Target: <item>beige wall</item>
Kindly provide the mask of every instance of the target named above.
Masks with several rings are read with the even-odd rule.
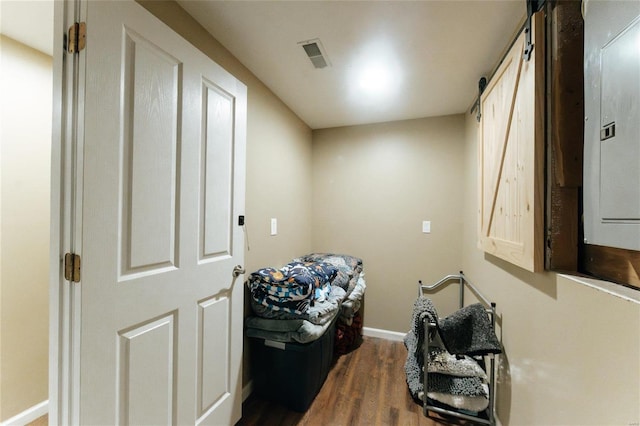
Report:
[[[52,85],[52,61],[50,57],[3,36],[1,40],[0,80],[1,90],[1,176],[0,251],[2,255],[0,275],[0,421],[4,421],[39,403],[48,399],[48,288],[49,254],[49,211]]]
[[[464,120],[460,115],[313,131],[313,250],[346,253],[363,258],[367,284],[365,316],[365,327],[404,332],[409,328],[412,304],[416,297],[418,280],[429,283],[459,271],[462,234],[462,211]],[[452,297],[434,296],[444,314],[454,302]],[[422,233],[422,220],[431,220],[431,234]]]
[[[587,285],[572,278],[552,273],[533,274],[480,251],[476,247],[477,177],[477,147],[476,138],[477,124],[473,115],[466,115],[464,202],[463,210],[464,232],[462,263],[465,273],[483,292],[487,297],[496,302],[505,354],[501,359],[498,393],[498,415],[503,425],[631,425],[640,423],[640,304]],[[629,290],[625,292],[639,300],[638,292]],[[614,286],[618,293],[625,293],[624,289]]]

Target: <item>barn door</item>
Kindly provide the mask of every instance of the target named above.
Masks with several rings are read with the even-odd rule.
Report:
[[[484,251],[530,271],[538,271],[543,268],[544,240],[543,208],[544,174],[544,57],[543,14],[538,12],[532,19],[534,50],[529,60],[525,58],[525,33],[521,33],[483,93],[480,103],[482,117],[479,130],[479,245]]]
[[[72,361],[79,372],[77,395],[79,424],[234,424],[241,416],[241,378],[243,289],[235,265],[243,265],[244,245],[237,217],[243,213],[246,105],[246,87],[133,1],[83,3],[80,16],[86,24],[86,43],[78,74],[85,94],[79,100],[78,151],[83,169],[79,169],[81,220],[78,226],[81,278],[75,285],[81,294],[79,310],[79,359]]]

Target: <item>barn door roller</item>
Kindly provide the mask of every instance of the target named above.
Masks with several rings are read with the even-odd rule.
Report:
[[[532,42],[532,15],[540,10],[544,4],[546,0],[525,0],[527,8],[527,17],[525,25],[526,44],[524,52],[524,60],[528,61],[531,57],[532,52],[534,48],[534,44]]]

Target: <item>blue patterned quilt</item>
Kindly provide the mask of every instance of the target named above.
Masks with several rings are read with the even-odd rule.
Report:
[[[247,280],[251,292],[252,302],[266,307],[273,311],[281,311],[292,314],[302,315],[313,305],[315,300],[322,301],[326,299],[331,289],[331,282],[337,274],[337,268],[327,263],[319,262],[305,262],[295,261],[285,265],[282,269],[270,268],[263,268],[252,273]]]

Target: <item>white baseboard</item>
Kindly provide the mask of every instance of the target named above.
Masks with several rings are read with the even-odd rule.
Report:
[[[242,391],[242,401],[244,402],[251,394],[253,390],[253,383],[251,379],[243,388]]]
[[[363,335],[368,337],[372,337],[395,341],[402,341],[406,334],[407,333],[403,333],[392,331],[367,327],[363,327]]]
[[[48,406],[49,402],[46,400],[24,411],[9,419],[4,422],[0,423],[0,426],[23,426],[27,424],[48,413]]]

